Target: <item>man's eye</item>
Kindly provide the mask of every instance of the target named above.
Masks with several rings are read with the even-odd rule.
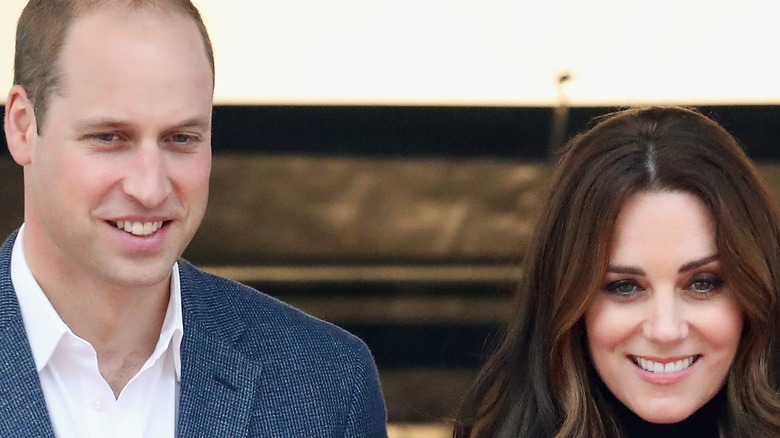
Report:
[[[177,144],[187,144],[195,142],[199,139],[196,136],[188,134],[172,134],[170,137],[170,141]]]
[[[119,140],[119,136],[117,134],[111,133],[99,133],[95,134],[91,134],[93,135],[89,136],[95,140],[102,142],[107,143],[115,142]]]

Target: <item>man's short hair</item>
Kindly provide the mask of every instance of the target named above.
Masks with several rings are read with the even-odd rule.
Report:
[[[126,7],[129,11],[150,7],[182,14],[191,18],[195,22],[203,41],[206,55],[212,71],[212,80],[214,76],[214,59],[212,45],[206,28],[198,9],[188,0],[30,0],[20,16],[17,27],[14,66],[14,83],[24,87],[33,105],[38,123],[38,133],[42,133],[42,126],[45,120],[49,98],[54,92],[58,92],[61,85],[62,74],[59,64],[61,54],[68,31],[74,20],[86,12],[107,5]]]

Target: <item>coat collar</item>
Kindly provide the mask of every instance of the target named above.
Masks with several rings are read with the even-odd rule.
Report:
[[[225,290],[220,288],[213,278],[201,272],[185,261],[179,261],[184,325],[184,335],[181,347],[182,369],[181,393],[178,429],[178,436],[241,436],[246,434],[258,386],[261,369],[260,365],[246,358],[240,350],[240,339],[245,330],[245,325],[230,303],[230,299]]]
[[[21,312],[11,279],[10,271],[11,251],[17,234],[15,231],[6,241],[0,249],[0,364],[4,364],[3,371],[0,375],[0,436],[22,436],[53,437],[54,434],[32,354],[24,327]]]

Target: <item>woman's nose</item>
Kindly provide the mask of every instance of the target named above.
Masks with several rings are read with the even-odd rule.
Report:
[[[667,287],[659,288],[653,290],[647,304],[646,318],[643,324],[643,332],[646,337],[654,342],[663,343],[672,343],[684,339],[688,334],[688,323],[685,317],[683,307],[678,295],[675,287],[671,286]]]

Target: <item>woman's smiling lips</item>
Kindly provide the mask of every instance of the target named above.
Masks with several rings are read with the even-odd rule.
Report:
[[[639,374],[642,378],[650,383],[659,384],[672,384],[682,380],[690,374],[692,368],[701,357],[698,353],[694,355],[671,358],[651,358],[635,355],[627,355],[628,359],[635,365]]]

